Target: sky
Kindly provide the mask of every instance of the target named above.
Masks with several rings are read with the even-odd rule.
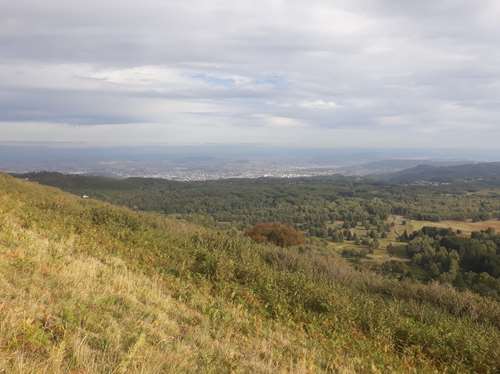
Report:
[[[497,148],[500,135],[500,0],[422,0],[418,1],[374,0],[245,0],[105,0],[74,1],[70,0],[0,0],[0,142],[71,142],[95,145],[200,144],[232,144],[251,143],[305,147],[362,147]]]

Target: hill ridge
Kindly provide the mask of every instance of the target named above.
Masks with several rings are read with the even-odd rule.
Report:
[[[453,182],[458,180],[483,179],[500,180],[500,162],[478,162],[476,163],[468,163],[459,165],[439,166],[424,164],[420,165],[394,173],[385,175],[383,179],[393,182],[402,183],[408,183],[420,181],[443,182]]]

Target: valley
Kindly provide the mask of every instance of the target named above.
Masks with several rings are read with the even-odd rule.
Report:
[[[410,186],[342,176],[286,179],[234,179],[192,183],[142,178],[122,179],[53,173],[34,173],[13,177],[0,174],[0,310],[0,369],[10,373],[88,371],[93,372],[250,372],[390,372],[496,372],[500,365],[497,341],[500,337],[500,236],[495,233],[500,215],[497,187],[482,180],[475,184],[452,183],[436,187]],[[258,235],[258,227],[269,231]]]
[[[405,278],[420,282],[434,282],[448,272],[451,265],[453,248],[442,254],[447,260],[443,260],[434,255],[427,261],[434,262],[446,261],[436,269],[435,265],[432,272],[421,270],[430,264],[419,263],[408,253],[409,237],[428,228],[450,229],[460,237],[467,237],[486,230],[497,230],[500,226],[500,190],[495,172],[500,166],[497,162],[479,166],[473,177],[461,178],[471,170],[471,166],[416,167],[381,178],[334,175],[321,177],[236,179],[227,179],[199,182],[184,182],[147,178],[118,179],[103,177],[42,172],[18,175],[22,178],[62,188],[79,196],[88,196],[141,211],[152,211],[214,229],[231,230],[242,233],[259,224],[276,222],[289,225],[303,232],[314,246],[324,252],[332,252],[348,260],[353,266],[400,279]],[[476,261],[484,263],[471,274],[462,269],[446,282],[462,289],[472,289],[500,300],[500,281],[496,271],[500,269],[500,256],[495,253],[491,259],[484,248],[490,243],[476,243],[479,247]],[[444,169],[439,185],[408,184],[408,179],[395,183],[399,175],[414,175],[431,180],[440,168]],[[496,264],[480,280],[475,280],[491,261]],[[428,245],[427,251],[440,251],[439,246],[431,250]],[[431,170],[426,177],[422,170]]]
[[[459,292],[445,285],[397,281],[366,270],[352,268],[345,260],[312,239],[302,246],[285,248],[255,243],[234,231],[206,227],[153,213],[141,213],[64,193],[58,190],[0,175],[0,290],[2,298],[0,321],[0,368],[7,372],[127,371],[144,372],[192,372],[200,369],[219,372],[244,371],[268,372],[273,371],[323,372],[340,371],[469,371],[494,372],[499,366],[498,350],[500,303],[467,291]]]

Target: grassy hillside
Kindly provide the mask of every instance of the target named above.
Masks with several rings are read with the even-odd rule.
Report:
[[[500,304],[495,301],[435,284],[423,285],[386,279],[372,273],[355,271],[335,254],[312,244],[288,249],[256,244],[232,231],[216,231],[153,214],[139,213],[67,194],[58,190],[0,175],[0,372],[16,373],[171,372],[389,372],[499,372]]]

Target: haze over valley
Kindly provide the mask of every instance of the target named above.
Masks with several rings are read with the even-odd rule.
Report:
[[[64,173],[111,176],[120,178],[125,177],[152,177],[176,180],[203,180],[229,178],[287,177],[314,176],[338,174],[363,176],[390,173],[420,165],[446,165],[493,161],[500,159],[497,151],[490,150],[374,149],[365,149],[273,147],[262,145],[221,145],[106,147],[93,147],[70,144],[55,145],[41,144],[11,144],[0,144],[0,168],[5,171],[15,173],[23,173],[37,171],[56,171]]]

